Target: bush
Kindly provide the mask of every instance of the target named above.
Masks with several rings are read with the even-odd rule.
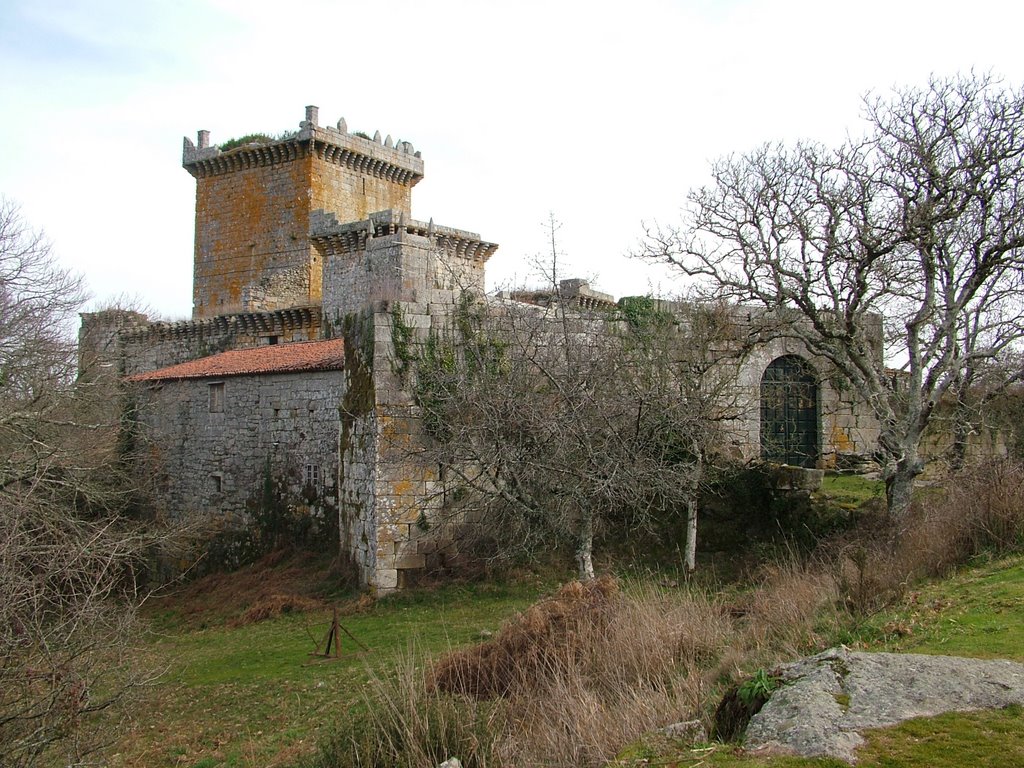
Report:
[[[1015,460],[995,460],[972,466],[948,477],[941,487],[932,488],[919,495],[905,519],[875,518],[866,520],[854,534],[826,543],[819,554],[819,560],[832,563],[848,608],[856,615],[867,614],[896,599],[916,580],[942,575],[982,554],[1004,554],[1019,550],[1024,543],[1024,465]]]

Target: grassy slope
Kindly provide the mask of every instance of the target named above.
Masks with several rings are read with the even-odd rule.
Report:
[[[361,707],[370,670],[386,670],[413,647],[430,653],[478,639],[482,630],[496,630],[504,619],[534,601],[551,583],[453,586],[391,598],[342,618],[344,626],[372,650],[361,656],[345,637],[346,657],[338,661],[316,661],[308,656],[326,631],[330,618],[326,609],[235,628],[226,625],[255,599],[233,575],[204,595],[195,593],[160,605],[152,612],[154,633],[140,640],[140,656],[167,672],[145,693],[130,733],[118,743],[113,766],[288,766],[313,749],[317,736],[353,708]],[[1024,659],[1024,557],[978,567],[909,594],[903,605],[872,618],[845,640],[862,648]],[[861,766],[930,766],[971,764],[970,750],[981,747],[980,765],[1024,765],[1024,728],[1020,728],[1020,711],[955,715],[912,723],[872,735]],[[679,752],[651,751],[648,762],[630,761],[630,765],[728,766],[831,766],[833,761],[752,758],[720,745]],[[833,478],[824,490],[836,502],[855,506],[878,494],[877,485],[858,478]],[[253,577],[262,582],[269,578],[264,570]]]
[[[929,584],[907,595],[902,604],[870,618],[847,642],[866,650],[945,654],[984,658],[1009,658],[1024,662],[1024,557],[1019,556],[965,570],[946,580]],[[868,744],[860,751],[859,768],[956,768],[969,765],[1012,768],[1024,765],[1024,713],[1019,706],[1004,710],[948,715],[911,721],[897,727],[868,732]],[[761,768],[835,768],[846,763],[785,757],[768,758],[744,755],[742,750],[723,745],[708,745],[677,751],[662,749],[648,750],[642,744],[624,766],[656,765],[683,768]]]
[[[483,630],[496,631],[505,618],[534,601],[546,586],[536,582],[511,585],[448,586],[439,590],[386,599],[341,619],[343,626],[371,650],[364,654],[344,635],[341,660],[320,661],[309,656],[325,635],[331,620],[327,610],[291,615],[231,629],[226,621],[239,610],[216,613],[197,619],[183,617],[184,603],[162,606],[154,618],[154,634],[145,639],[139,654],[167,670],[145,695],[128,735],[118,743],[112,766],[186,766],[193,768],[290,765],[313,749],[317,734],[353,708],[363,706],[363,693],[371,668],[383,672],[412,647],[432,652],[477,639]]]

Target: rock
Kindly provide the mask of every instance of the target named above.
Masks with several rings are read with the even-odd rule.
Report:
[[[751,720],[746,731],[745,747],[752,750],[784,751],[810,757],[829,756],[852,763],[856,760],[855,750],[863,741],[860,730],[893,725],[911,718],[932,716],[951,711],[964,711],[1024,704],[1024,664],[1003,660],[984,660],[931,655],[852,652],[844,648],[835,648],[778,668],[783,684]]]
[[[450,757],[445,761],[438,766],[438,768],[462,768],[461,761],[456,757]]]
[[[700,720],[689,720],[668,725],[663,728],[659,729],[658,733],[675,740],[682,741],[688,744],[700,743],[708,740],[707,733],[703,725]]]
[[[813,469],[783,464],[781,465],[771,465],[770,480],[774,489],[785,491],[818,491],[823,483],[824,471],[820,469]]]

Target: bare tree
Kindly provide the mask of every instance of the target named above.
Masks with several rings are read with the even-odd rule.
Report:
[[[988,386],[999,386],[1020,376],[1014,365],[995,365],[1019,348],[1024,328],[1024,92],[1007,88],[988,75],[932,79],[925,88],[896,90],[890,98],[866,98],[867,135],[834,148],[809,143],[762,147],[746,155],[726,157],[713,164],[711,184],[690,193],[682,227],[649,229],[642,256],[672,263],[719,296],[764,307],[773,324],[765,332],[799,339],[811,353],[827,358],[873,408],[881,424],[880,446],[890,514],[900,518],[909,507],[914,480],[923,469],[919,443],[940,401],[969,385],[979,367],[985,367]],[[872,343],[872,329],[883,325],[886,350]],[[885,361],[903,368],[895,380]],[[1000,382],[990,375],[1001,368]]]
[[[13,204],[0,200],[0,595],[0,750],[4,766],[74,765],[106,739],[106,729],[93,727],[96,714],[111,707],[132,683],[123,659],[135,612],[135,568],[152,539],[119,517],[135,494],[123,455],[117,399],[100,379],[87,386],[75,386],[76,353],[69,326],[85,295],[80,279],[57,265],[44,238],[26,226]]]
[[[736,350],[730,316],[720,305],[665,305],[641,297],[619,308],[588,310],[560,290],[552,220],[551,288],[528,303],[509,298],[483,303],[465,302],[457,314],[450,338],[431,337],[416,369],[418,400],[428,432],[435,438],[428,447],[429,461],[444,468],[450,504],[499,542],[502,552],[528,552],[562,542],[574,547],[580,579],[593,578],[593,544],[600,531],[641,529],[670,515],[689,513],[687,566],[694,569],[697,496],[706,479],[710,446],[718,443],[723,421],[735,417],[721,385],[725,380],[721,354]]]

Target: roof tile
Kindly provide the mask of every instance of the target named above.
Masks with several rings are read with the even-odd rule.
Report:
[[[344,366],[344,346],[342,338],[322,341],[297,342],[228,351],[183,363],[128,377],[129,381],[136,382],[210,378],[271,373],[289,373],[319,370],[342,370]]]

